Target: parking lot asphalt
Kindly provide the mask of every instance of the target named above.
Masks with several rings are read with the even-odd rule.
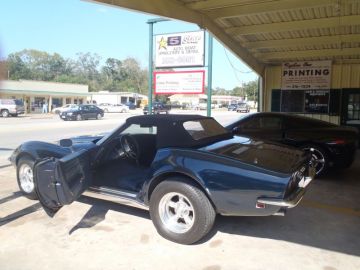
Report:
[[[0,269],[139,269],[194,269],[209,270],[232,269],[320,269],[324,270],[345,269],[360,269],[360,198],[360,153],[358,153],[356,163],[349,169],[342,172],[332,172],[326,177],[314,180],[303,200],[298,207],[289,210],[285,217],[226,217],[218,216],[215,226],[208,237],[197,244],[186,246],[172,243],[159,236],[153,226],[147,211],[83,196],[72,205],[62,208],[54,218],[49,218],[37,202],[22,197],[17,188],[14,168],[8,166],[0,167]],[[36,126],[43,126],[53,127],[58,136],[71,135],[63,125],[68,124],[78,132],[86,131],[86,126],[98,130],[113,126],[126,115],[114,116],[100,121],[60,122],[55,119],[40,119],[32,123],[14,124],[11,131],[21,133],[22,127],[29,125],[27,132],[32,136],[39,134]],[[4,141],[11,132],[1,129],[0,147],[6,148]],[[224,121],[233,117],[221,112],[217,117],[223,117]],[[15,138],[10,138],[9,149],[15,142]],[[48,138],[53,140],[52,131],[48,132]],[[45,125],[38,121],[48,121]]]

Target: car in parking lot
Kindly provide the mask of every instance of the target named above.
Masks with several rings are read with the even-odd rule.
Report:
[[[114,104],[106,103],[102,103],[97,106],[104,111],[106,113],[124,113],[129,112],[129,107],[123,104]]]
[[[267,143],[233,135],[212,118],[198,115],[143,115],[128,118],[125,123],[111,133],[104,136],[85,137],[61,140],[58,145],[44,142],[25,142],[14,151],[10,160],[17,168],[17,179],[20,190],[29,198],[38,199],[49,216],[53,216],[60,208],[73,202],[84,192],[107,200],[120,199],[123,203],[149,208],[151,218],[159,234],[172,241],[184,244],[191,244],[203,238],[211,229],[215,220],[216,214],[238,216],[258,216],[283,215],[286,209],[296,206],[302,198],[314,176],[314,168],[309,165],[310,154],[287,146]]]
[[[77,108],[78,105],[76,104],[66,104],[65,106],[53,108],[52,113],[59,114],[64,111],[65,111]]]
[[[237,105],[238,104],[230,104],[228,107],[228,111],[236,111]]]
[[[127,106],[130,110],[135,110],[136,108],[136,104],[132,102],[127,102],[123,105]]]
[[[17,99],[0,99],[0,113],[2,117],[14,116],[18,116],[20,114],[24,114],[25,112],[25,110],[24,105],[22,101]]]
[[[251,114],[243,117],[226,126],[227,129],[237,135],[276,142],[300,148],[305,150],[312,149],[313,162],[316,162],[316,171],[317,175],[324,174],[330,168],[344,169],[350,167],[354,160],[358,142],[358,131],[353,127],[340,126],[323,121],[306,117],[290,114],[265,112]]]
[[[100,120],[104,115],[104,111],[96,106],[94,105],[79,105],[69,110],[64,111],[59,114],[60,119],[65,120],[63,121],[74,120],[80,121],[81,120],[96,119]]]
[[[170,106],[165,104],[161,102],[154,102],[152,105],[152,113],[155,114],[159,114],[163,113],[168,114],[171,109],[171,107]],[[148,106],[145,106],[143,109],[143,114],[145,114],[145,115],[149,113],[149,109]]]
[[[236,108],[236,112],[243,112],[247,113],[250,112],[250,107],[247,103],[243,102],[245,103],[241,103],[237,104]]]

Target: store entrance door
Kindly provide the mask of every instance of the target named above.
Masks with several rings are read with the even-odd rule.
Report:
[[[342,94],[342,105],[341,120],[341,124],[344,125],[355,127],[360,130],[360,89],[343,89]]]

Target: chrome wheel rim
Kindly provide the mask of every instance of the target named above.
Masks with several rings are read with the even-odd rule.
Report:
[[[310,162],[310,165],[315,167],[316,173],[316,175],[320,174],[323,170],[325,166],[325,158],[322,152],[317,149],[313,148],[307,148],[303,150],[312,150],[311,152],[312,154]]]
[[[34,188],[33,173],[32,167],[27,164],[22,164],[19,170],[19,177],[20,185],[24,192],[29,193],[33,192]]]
[[[97,117],[98,120],[101,119],[101,114],[98,114]]]
[[[180,234],[188,232],[192,227],[194,223],[195,219],[195,212],[193,207],[190,201],[187,197],[182,194],[174,192],[172,192],[164,195],[160,201],[159,206],[159,212],[160,218],[165,227],[171,232]]]

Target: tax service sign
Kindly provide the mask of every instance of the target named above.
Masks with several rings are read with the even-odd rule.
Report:
[[[157,35],[155,38],[155,68],[193,67],[199,67],[204,66],[205,62],[205,33],[203,30],[200,31],[187,32]]]
[[[287,62],[282,64],[282,80],[281,89],[286,90],[307,90],[326,89],[330,89],[331,81],[331,61],[311,61]]]

